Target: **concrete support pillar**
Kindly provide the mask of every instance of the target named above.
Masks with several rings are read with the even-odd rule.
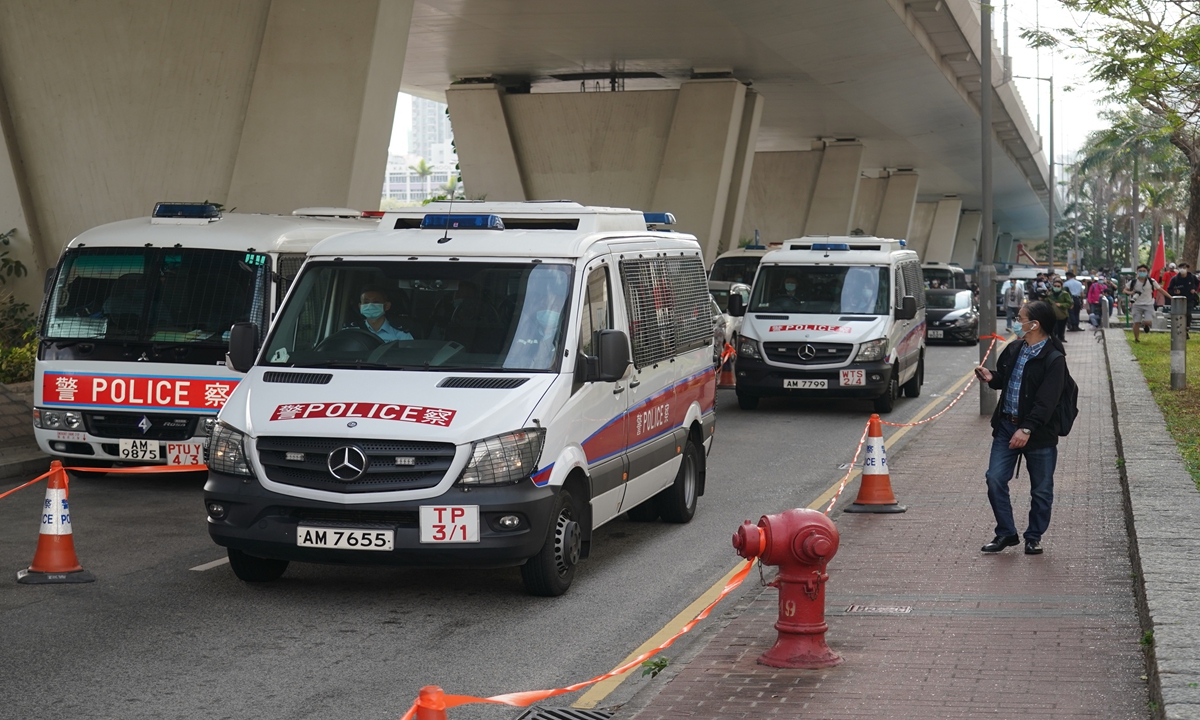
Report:
[[[301,205],[343,205],[363,209],[377,209],[387,160],[387,150],[406,49],[414,0],[344,0],[335,4],[317,0],[272,1],[263,37],[226,204],[254,212],[287,212]]]
[[[969,210],[963,212],[960,220],[950,261],[970,270],[976,262],[982,217],[982,212],[977,210]]]
[[[678,92],[673,119],[650,209],[674,213],[679,223],[678,229],[695,234],[704,250],[705,263],[710,264],[716,257],[726,213],[746,98],[746,87],[736,79],[691,80],[682,84]],[[753,153],[746,153],[752,163]]]
[[[931,234],[934,220],[938,206],[938,202],[917,202],[914,207],[913,216],[910,226],[908,241],[908,247],[924,258],[929,239]]]
[[[716,253],[719,254],[737,246],[743,234],[742,229],[745,208],[751,180],[759,127],[763,108],[763,97],[754,91],[747,88],[746,92],[740,128],[736,146],[724,221]]]
[[[504,89],[492,84],[468,84],[452,86],[445,93],[450,113],[464,187],[468,190],[470,198],[497,201],[522,201],[527,199],[503,103]]]
[[[935,262],[946,263],[950,262],[959,225],[962,205],[961,199],[954,197],[946,197],[938,202],[929,238],[922,257],[922,262]]]
[[[822,151],[818,149],[810,151],[790,151],[756,152],[754,161],[743,223],[743,233],[750,236],[758,229],[762,243],[777,242],[803,236],[812,195],[821,165]]]
[[[824,149],[821,166],[813,194],[805,230],[805,235],[845,235],[850,231],[853,211],[857,197],[863,147],[857,142],[831,143]]]
[[[919,183],[919,175],[914,172],[895,172],[887,180],[887,185],[874,234],[878,237],[908,239],[913,219]]]
[[[6,277],[0,285],[0,301],[10,292],[17,302],[29,304],[35,312],[40,302],[45,269],[52,266],[56,259],[45,244],[37,242],[38,234],[36,219],[22,161],[3,87],[0,85],[0,224],[0,233],[16,231],[9,239],[9,246],[0,246],[0,253],[8,251],[8,258],[21,262],[29,273],[23,277]]]

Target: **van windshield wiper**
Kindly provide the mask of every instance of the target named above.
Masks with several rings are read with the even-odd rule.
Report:
[[[384,364],[364,361],[328,361],[301,365],[298,364],[291,366],[297,368],[335,368],[358,369],[398,369],[398,367]]]

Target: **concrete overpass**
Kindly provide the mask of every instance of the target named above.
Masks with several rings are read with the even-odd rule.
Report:
[[[683,229],[698,234],[711,256],[758,229],[766,240],[852,230],[905,237],[928,258],[972,264],[980,231],[978,11],[968,0],[703,0],[521,0],[209,0],[205,2],[14,0],[0,4],[0,226],[18,228],[14,250],[34,271],[19,287],[24,299],[40,298],[40,275],[72,236],[99,223],[146,214],[157,199],[210,199],[245,212],[286,212],[301,205],[377,206],[397,90],[448,101],[468,193],[497,200],[557,198],[675,212]],[[995,85],[996,231],[1026,239],[1045,235],[1046,160],[1013,86]],[[1004,77],[998,59],[992,77]]]

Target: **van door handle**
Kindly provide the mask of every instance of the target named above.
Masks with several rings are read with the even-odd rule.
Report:
[[[618,383],[615,386],[613,390],[613,394],[616,395],[625,391],[625,387]]]
[[[629,386],[631,389],[640,386],[641,382],[637,379],[635,379],[630,381]]]

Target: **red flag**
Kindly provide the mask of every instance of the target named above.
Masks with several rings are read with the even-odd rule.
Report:
[[[1150,271],[1150,277],[1156,279],[1161,278],[1161,274],[1165,266],[1165,248],[1163,231],[1160,229],[1160,235]]]

